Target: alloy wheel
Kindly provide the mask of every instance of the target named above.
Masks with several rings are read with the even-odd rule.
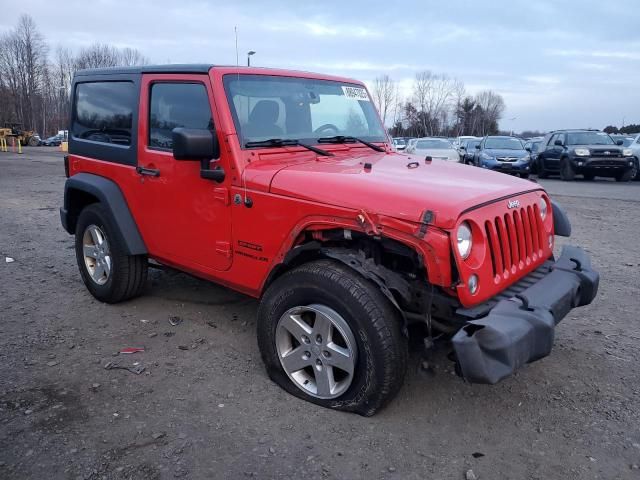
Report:
[[[109,246],[107,238],[102,229],[97,226],[92,224],[85,229],[83,236],[83,255],[86,268],[89,275],[94,282],[99,285],[103,285],[108,281],[111,274],[112,264],[112,260]]]
[[[351,329],[342,316],[332,309],[324,305],[313,304],[306,306],[298,306],[290,309],[283,314],[277,323],[275,340],[279,359],[284,371],[295,385],[309,395],[321,399],[329,399],[338,397],[346,391],[353,381],[357,358],[357,345]]]

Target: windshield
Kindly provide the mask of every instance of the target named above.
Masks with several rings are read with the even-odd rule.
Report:
[[[470,140],[466,142],[465,146],[467,150],[474,149],[475,149],[476,146],[480,144],[480,140]]]
[[[417,141],[415,149],[453,149],[452,145],[449,141],[442,139],[433,139],[431,140],[421,140]]]
[[[617,142],[618,140],[622,141],[622,146],[626,147],[630,146],[633,141],[633,138],[624,137],[620,137],[616,136],[617,137],[612,137],[613,140]]]
[[[523,148],[522,144],[519,139],[513,138],[502,138],[496,137],[494,138],[490,137],[486,139],[484,148],[489,149],[495,149],[518,150],[522,150]]]
[[[567,134],[567,145],[613,145],[614,142],[609,135],[603,132],[571,132]]]
[[[274,138],[285,139],[295,139],[309,143],[317,143],[318,138],[332,136],[352,136],[371,142],[385,142],[387,138],[376,111],[366,91],[362,86],[340,82],[315,79],[259,75],[242,75],[230,74],[224,76],[224,86],[240,142],[243,148],[247,142],[260,141]]]
[[[541,141],[534,141],[536,142],[531,142],[530,146],[531,150],[531,152],[538,152],[539,148],[541,144]]]

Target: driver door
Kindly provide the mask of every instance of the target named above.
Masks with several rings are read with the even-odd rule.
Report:
[[[144,75],[141,87],[139,140],[138,145],[138,195],[140,218],[136,219],[151,255],[170,264],[199,272],[228,270],[232,262],[231,235],[231,210],[229,198],[230,175],[221,183],[201,178],[199,161],[175,161],[172,151],[172,129],[178,127],[205,129],[214,129],[216,114],[209,77],[205,75],[158,75]],[[221,156],[217,163],[226,170],[230,162],[228,149],[221,149]]]

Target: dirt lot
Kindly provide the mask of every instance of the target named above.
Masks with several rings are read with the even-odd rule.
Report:
[[[72,238],[61,229],[58,213],[64,181],[61,153],[49,148],[27,148],[22,156],[0,152],[0,478],[15,479],[69,478],[110,479],[195,478],[462,479],[470,468],[478,479],[543,479],[640,478],[640,323],[638,318],[640,269],[640,183],[629,184],[546,181],[545,185],[568,212],[575,228],[572,242],[587,247],[602,276],[600,294],[593,305],[574,311],[558,327],[554,353],[496,386],[468,385],[454,375],[444,347],[435,354],[435,373],[421,373],[418,353],[413,355],[404,388],[389,407],[371,419],[325,410],[289,396],[268,379],[260,360],[255,334],[255,300],[181,274],[153,270],[145,296],[117,306],[100,305],[83,287],[75,262]],[[142,374],[103,368],[109,362],[146,367]],[[145,346],[145,353],[115,356],[122,347]],[[172,327],[168,316],[179,316],[184,322]],[[6,264],[5,255],[16,260]]]

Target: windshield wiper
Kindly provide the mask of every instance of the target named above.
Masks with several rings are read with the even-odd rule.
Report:
[[[319,148],[303,143],[296,139],[285,139],[274,138],[262,141],[257,141],[245,142],[245,148],[270,147],[300,146],[316,153],[323,156],[333,156],[333,154]]]
[[[318,139],[318,143],[361,143],[374,150],[380,152],[385,152],[384,148],[356,137],[350,136],[346,136],[336,135],[338,136],[326,137],[322,137]]]

